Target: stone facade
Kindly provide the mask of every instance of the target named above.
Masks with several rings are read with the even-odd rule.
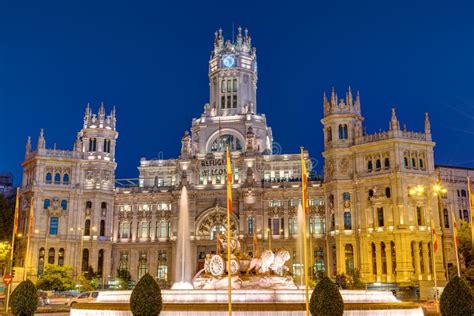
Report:
[[[257,68],[256,51],[247,32],[240,29],[235,41],[225,41],[221,31],[216,32],[209,65],[210,99],[200,117],[193,119],[190,131],[185,131],[181,140],[181,153],[178,158],[167,160],[143,158],[139,163],[139,177],[135,181],[115,180],[115,143],[117,138],[115,109],[107,117],[102,104],[96,116],[87,106],[82,127],[71,151],[46,149],[44,134],[42,130],[34,152],[28,139],[23,170],[21,228],[26,235],[29,203],[33,201],[35,215],[30,252],[18,251],[19,264],[25,264],[29,277],[40,275],[46,263],[72,265],[76,276],[90,266],[101,274],[103,283],[107,283],[119,269],[127,269],[135,281],[147,271],[167,284],[173,281],[180,192],[185,185],[189,192],[191,259],[197,272],[203,267],[205,255],[216,251],[216,235],[225,230],[226,203],[224,147],[230,145],[233,167],[233,211],[231,225],[232,234],[240,239],[244,251],[252,255],[267,248],[286,248],[293,255],[288,265],[295,275],[301,274],[301,261],[296,245],[298,230],[297,207],[301,200],[301,176],[300,155],[281,153],[264,116],[257,111]],[[323,96],[324,178],[311,174],[309,181],[309,217],[307,228],[311,262],[315,271],[326,271],[331,275],[359,271],[363,282],[413,284],[433,280],[430,219],[433,219],[443,251],[436,252],[436,270],[439,281],[446,280],[446,270],[454,261],[452,246],[452,224],[447,224],[444,210],[453,211],[457,217],[470,218],[469,206],[463,192],[467,192],[466,175],[473,175],[473,170],[435,166],[430,121],[426,113],[424,132],[413,132],[401,127],[393,108],[387,131],[369,134],[364,131],[360,96],[349,89],[341,100],[332,89],[329,98]],[[449,193],[434,195],[432,188],[440,180]],[[312,166],[309,153],[305,152],[308,171]],[[254,249],[254,235],[258,242],[258,249]]]

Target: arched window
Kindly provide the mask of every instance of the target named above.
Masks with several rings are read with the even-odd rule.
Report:
[[[101,220],[100,223],[99,236],[104,237],[105,235],[105,220]]]
[[[98,253],[98,257],[97,274],[100,278],[101,277],[103,273],[104,255],[104,250],[102,249],[100,249]]]
[[[448,209],[445,208],[443,211],[444,219],[444,227],[446,228],[450,228],[449,218],[449,214]]]
[[[411,164],[412,168],[417,168],[416,161],[416,159],[414,158],[411,159]]]
[[[51,184],[52,182],[52,175],[49,171],[46,175],[45,180],[46,184]]]
[[[367,171],[370,172],[373,170],[373,164],[371,160],[370,159],[367,163]]]
[[[54,264],[55,262],[55,250],[54,248],[50,248],[48,252],[48,264]]]
[[[347,230],[351,230],[352,228],[351,213],[349,212],[344,212],[344,229]]]
[[[424,169],[424,163],[423,159],[420,158],[419,161],[419,167],[420,169]]]
[[[330,127],[329,126],[326,130],[326,135],[327,133],[326,137],[328,138],[326,138],[328,142],[331,142],[332,140],[332,128]]]
[[[128,271],[128,252],[126,251],[120,251],[120,255],[119,268],[120,271]]]
[[[335,215],[333,212],[331,215],[331,230],[335,230]]]
[[[422,209],[420,206],[416,206],[416,208],[417,222],[418,226],[423,226],[424,224],[424,219]]]
[[[82,254],[82,272],[86,272],[88,270],[89,264],[89,251],[86,247],[86,249],[83,249]]]
[[[65,252],[64,248],[60,248],[59,252],[58,253],[58,264],[59,266],[63,266],[64,264],[64,260]]]
[[[384,161],[384,165],[385,169],[388,169],[390,166],[390,160],[389,158],[385,158]]]
[[[86,204],[86,209],[91,209],[92,207],[92,202],[91,201],[87,201]]]
[[[386,246],[384,242],[381,242],[381,252],[382,274],[387,274],[387,268],[386,251]]]
[[[376,170],[380,170],[381,168],[381,161],[382,160],[378,159],[376,161]]]
[[[96,150],[96,138],[91,138],[89,141],[89,152],[97,151]]]
[[[353,275],[354,271],[354,259],[353,248],[352,244],[346,244],[345,247],[345,261],[346,273],[350,275]]]
[[[404,157],[404,164],[405,168],[409,168],[409,164],[408,159],[407,157]]]
[[[56,173],[54,177],[54,184],[60,184],[61,179],[61,175],[58,173]]]
[[[107,202],[101,202],[101,208],[102,210],[107,209]]]
[[[212,143],[211,148],[211,152],[221,152],[225,151],[226,147],[226,145],[228,145],[230,150],[233,151],[237,151],[242,150],[242,146],[239,139],[230,134],[226,134],[219,137]]]
[[[391,191],[390,187],[386,187],[385,190],[385,194],[387,198],[390,198],[391,196]]]
[[[348,128],[346,124],[344,124],[343,129],[343,135],[344,139],[348,139]]]
[[[390,242],[391,252],[392,272],[391,270],[392,274],[396,274],[396,252],[395,245],[394,241],[392,241]]]
[[[372,271],[374,276],[378,275],[377,274],[377,266],[376,251],[376,247],[374,243],[371,244],[372,256]]]
[[[150,226],[150,222],[142,221],[144,222],[139,222],[138,227],[138,238],[148,238],[149,236]]]
[[[110,153],[110,140],[106,139],[104,139],[103,146],[103,152],[108,153]]]
[[[63,183],[64,185],[68,185],[69,183],[69,176],[66,172],[63,176]]]
[[[464,221],[468,223],[470,222],[469,213],[467,209],[464,209],[463,212]]]
[[[374,196],[374,192],[373,189],[369,189],[368,194],[369,199]]]
[[[419,242],[419,259],[421,263],[420,266],[420,273],[422,274],[426,273],[425,272],[423,253],[422,242]]]
[[[62,200],[61,203],[61,207],[63,210],[67,210],[68,206],[68,201],[66,200]]]
[[[86,219],[84,227],[84,236],[90,236],[90,231],[91,221],[90,219]]]
[[[226,230],[225,229],[224,225],[218,224],[214,225],[213,225],[210,230],[210,238],[211,240],[215,240],[218,235],[224,235]]]
[[[41,276],[44,270],[45,256],[45,250],[44,248],[40,248],[38,258],[38,265],[37,270],[38,276]]]
[[[340,140],[344,139],[343,134],[343,127],[344,126],[340,125],[338,127],[338,135]]]
[[[50,207],[51,203],[50,199],[45,199],[43,204],[43,208],[46,209],[48,209]]]
[[[157,222],[157,229],[156,236],[160,238],[165,238],[170,236],[171,226],[170,226],[171,224],[172,223],[165,220],[160,220],[162,221]]]

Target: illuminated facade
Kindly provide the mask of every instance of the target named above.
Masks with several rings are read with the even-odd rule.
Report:
[[[127,269],[135,281],[148,271],[163,282],[172,283],[179,207],[180,189],[184,185],[188,188],[189,198],[191,241],[196,272],[203,267],[205,255],[216,251],[216,235],[225,231],[226,209],[224,147],[229,144],[234,169],[232,232],[241,239],[243,251],[254,254],[253,235],[258,239],[259,252],[268,247],[289,249],[293,256],[289,263],[294,274],[301,273],[299,257],[296,250],[296,237],[298,233],[297,208],[301,198],[301,171],[298,153],[280,153],[264,115],[257,112],[257,58],[248,33],[239,29],[235,42],[225,41],[221,31],[217,31],[209,64],[210,98],[200,117],[193,119],[190,131],[185,131],[181,141],[181,152],[179,158],[167,160],[141,159],[139,166],[139,178],[132,182],[119,181],[114,185],[116,127],[114,110],[108,117],[102,105],[97,116],[87,107],[83,125],[72,151],[46,149],[42,132],[36,150],[32,152],[30,140],[27,144],[23,178],[22,228],[25,233],[29,199],[33,197],[35,217],[31,251],[26,264],[30,276],[40,275],[46,262],[73,265],[76,276],[90,266],[101,274],[105,283],[120,269]],[[446,236],[445,248],[436,254],[438,280],[445,280],[445,268],[453,260],[449,240],[453,225],[445,225],[444,206],[462,200],[452,195],[453,185],[458,190],[464,184],[447,181],[453,168],[445,167],[435,170],[430,122],[426,114],[424,132],[411,132],[401,127],[393,109],[388,131],[371,134],[364,133],[360,97],[349,89],[344,99],[339,99],[334,90],[323,98],[324,170],[325,178],[310,175],[308,237],[314,271],[326,271],[331,275],[360,271],[363,282],[413,284],[432,280],[430,218],[434,218],[439,237]],[[449,191],[447,195],[434,196],[431,188],[440,178]],[[306,151],[308,169],[311,170],[311,159]],[[416,194],[409,194],[416,188]]]

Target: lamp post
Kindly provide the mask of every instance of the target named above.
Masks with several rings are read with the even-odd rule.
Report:
[[[431,241],[432,263],[432,268],[434,281],[436,310],[439,312],[439,301],[437,285],[436,264],[436,254],[434,245],[434,241],[433,237],[435,233],[434,217],[432,207],[431,198],[434,196],[438,198],[439,195],[447,193],[447,189],[443,187],[438,180],[430,189],[425,192],[424,186],[418,185],[413,188],[409,188],[409,195],[413,197],[417,196],[421,197],[426,195],[430,221],[431,223],[431,232],[430,237]]]

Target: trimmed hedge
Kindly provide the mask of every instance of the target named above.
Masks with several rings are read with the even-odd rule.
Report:
[[[474,299],[473,294],[471,290],[463,280],[456,275],[446,286],[441,296],[440,305],[440,311],[443,316],[455,316],[474,315]]]
[[[342,316],[344,312],[344,305],[342,297],[339,291],[336,287],[334,283],[327,277],[323,277],[318,283],[313,292],[311,296],[310,304],[309,308],[310,308],[311,315],[316,316]]]
[[[158,284],[151,275],[148,273],[142,277],[136,285],[131,295],[130,300],[130,308],[133,315],[148,316],[152,316],[159,315],[162,309],[162,299],[161,290]]]
[[[33,282],[29,280],[27,280],[20,283],[11,294],[10,301],[11,308],[14,315],[27,316],[34,315],[35,312],[38,306],[38,297],[37,290]]]

